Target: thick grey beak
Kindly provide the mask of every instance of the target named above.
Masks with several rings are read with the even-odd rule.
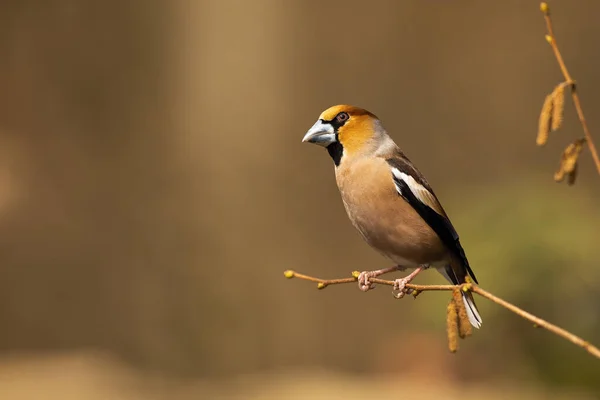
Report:
[[[332,143],[336,142],[336,137],[334,129],[330,124],[326,123],[319,119],[308,131],[303,138],[301,142],[307,142],[312,143],[326,147]]]

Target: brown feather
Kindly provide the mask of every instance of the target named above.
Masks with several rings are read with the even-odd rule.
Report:
[[[436,233],[407,202],[398,195],[392,179],[389,166],[385,160],[380,158],[363,158],[356,160],[344,160],[336,170],[336,178],[346,210],[353,224],[371,246],[400,265],[407,267],[412,267],[423,264],[430,264],[442,261],[447,258],[447,250]]]

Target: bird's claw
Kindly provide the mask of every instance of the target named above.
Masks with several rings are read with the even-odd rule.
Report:
[[[374,289],[374,285],[369,280],[369,278],[373,277],[373,275],[371,271],[364,271],[359,274],[357,281],[358,279],[358,286],[361,291],[366,292],[372,289]]]
[[[399,299],[403,298],[406,294],[410,294],[412,291],[412,289],[406,289],[406,284],[410,282],[410,280],[405,278],[400,278],[395,280],[394,279],[394,284],[392,293],[393,293],[394,298]]]

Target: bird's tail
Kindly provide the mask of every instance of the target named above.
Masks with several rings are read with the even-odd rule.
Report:
[[[470,323],[476,328],[480,328],[482,323],[482,319],[479,313],[471,292],[462,292],[463,301],[466,309],[468,318]]]
[[[457,267],[457,263],[447,264],[444,269],[438,269],[446,279],[455,285],[466,283],[467,279],[467,272],[465,268],[461,267]],[[482,319],[480,315],[471,292],[462,292],[462,296],[469,321],[474,328],[480,328],[482,323]]]

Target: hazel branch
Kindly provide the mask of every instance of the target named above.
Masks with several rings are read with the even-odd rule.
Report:
[[[540,10],[543,12],[546,24],[547,31],[546,38],[552,49],[560,69],[566,82],[571,88],[571,94],[576,111],[584,132],[585,138],[596,167],[598,173],[600,176],[600,158],[596,149],[583,112],[580,99],[576,89],[576,83],[572,78],[567,68],[557,44],[556,37],[554,33],[549,7],[547,3],[543,2],[540,5]]]
[[[415,297],[419,294],[426,291],[460,291],[476,293],[480,296],[489,300],[496,304],[533,323],[536,327],[540,327],[582,348],[595,357],[600,359],[600,349],[574,334],[520,308],[509,302],[500,298],[472,283],[467,283],[459,285],[418,285],[410,283],[406,285],[405,290],[407,294],[411,294]],[[299,273],[292,270],[286,270],[283,275],[288,279],[295,278],[317,283],[317,289],[323,289],[331,285],[353,283],[357,281],[359,273],[358,271],[353,271],[351,277],[335,279],[323,279]],[[394,286],[394,281],[375,278],[368,279],[373,283],[390,286]]]

